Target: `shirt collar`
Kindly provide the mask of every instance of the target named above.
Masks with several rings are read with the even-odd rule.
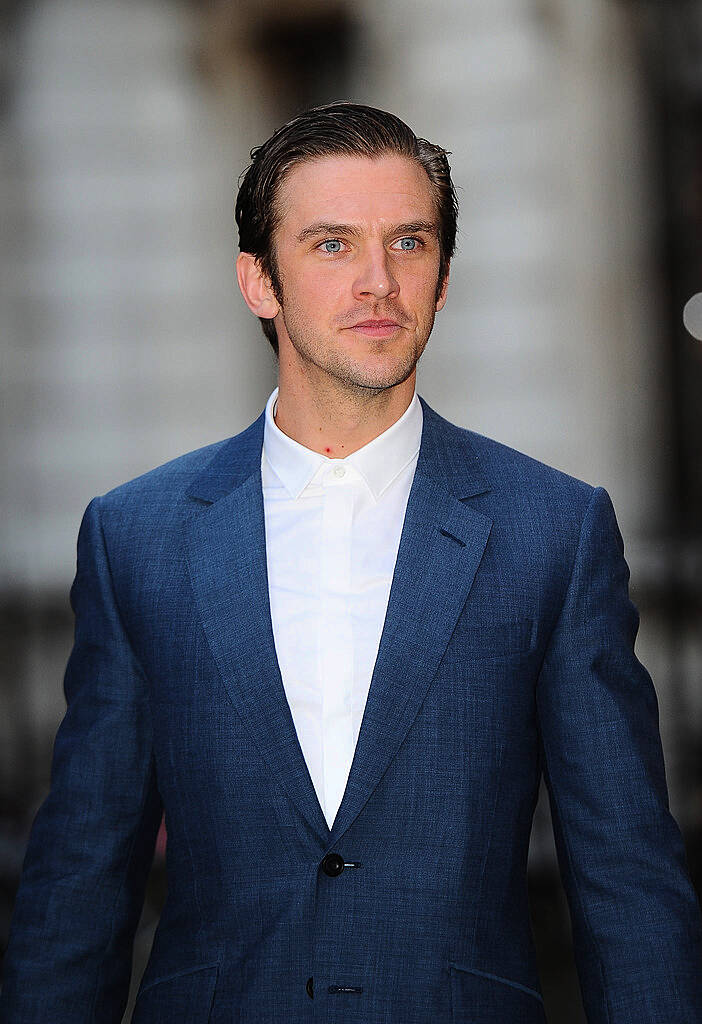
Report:
[[[371,441],[342,460],[331,459],[302,445],[281,431],[274,421],[274,409],[278,393],[277,386],[266,401],[263,446],[263,455],[292,498],[298,498],[322,464],[342,461],[352,464],[365,481],[376,501],[401,472],[418,454],[422,437],[423,413],[416,390],[407,409],[397,421]]]

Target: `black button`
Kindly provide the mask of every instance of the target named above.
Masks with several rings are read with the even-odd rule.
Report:
[[[309,997],[312,998],[314,997],[313,988],[313,977],[309,977],[306,983],[306,990]]]
[[[336,877],[344,870],[344,862],[342,857],[336,853],[329,853],[322,860],[321,865],[324,872],[331,877]]]

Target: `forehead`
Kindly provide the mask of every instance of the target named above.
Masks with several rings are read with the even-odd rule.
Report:
[[[409,221],[417,219],[436,219],[436,205],[431,183],[424,169],[416,160],[395,154],[385,154],[375,158],[346,155],[324,157],[306,161],[292,168],[284,178],[278,193],[279,231],[284,234],[297,232],[307,224],[317,220],[366,224]]]

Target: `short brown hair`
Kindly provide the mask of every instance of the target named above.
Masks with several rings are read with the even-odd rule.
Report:
[[[354,155],[372,158],[385,154],[401,155],[417,160],[427,173],[434,191],[439,219],[440,266],[437,287],[437,299],[455,249],[458,208],[457,197],[450,173],[448,151],[419,137],[395,114],[346,100],[309,108],[277,129],[267,141],[250,151],[251,162],[241,176],[235,210],[240,250],[254,255],[269,280],[278,301],[282,301],[282,290],[277,266],[273,238],[281,216],[275,204],[283,179],[293,167],[305,161],[332,155]],[[277,356],[278,352],[277,333],[272,319],[260,318],[263,331]]]

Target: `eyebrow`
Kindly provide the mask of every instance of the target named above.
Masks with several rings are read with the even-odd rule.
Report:
[[[311,237],[322,235],[336,236],[341,235],[357,237],[361,234],[361,230],[353,225],[319,221],[305,227],[297,236],[297,241],[302,242]],[[438,226],[436,222],[419,220],[392,226],[385,235],[397,235],[423,232],[438,235]]]

